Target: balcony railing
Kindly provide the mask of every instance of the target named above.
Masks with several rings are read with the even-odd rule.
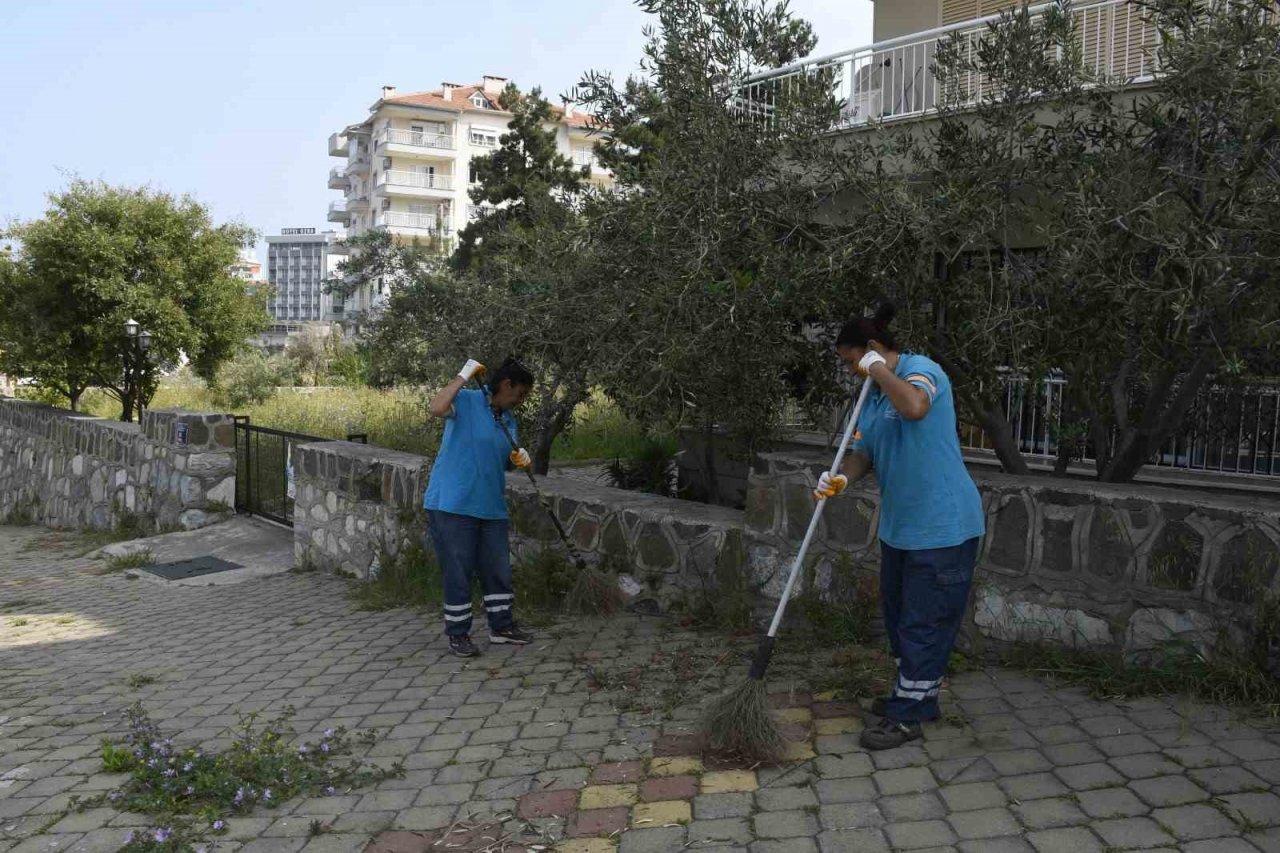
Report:
[[[388,143],[402,145],[425,148],[447,149],[451,150],[457,147],[453,136],[447,135],[400,129],[386,128],[378,135],[378,142],[383,145]]]
[[[400,170],[388,170],[380,176],[378,182],[380,186],[384,185],[397,187],[444,190],[453,190],[453,176]]]
[[[348,186],[349,181],[345,167],[335,167],[330,170],[328,180],[328,187],[332,189],[344,189]]]
[[[380,225],[391,228],[410,229],[420,230],[435,233],[448,233],[451,229],[450,218],[433,215],[408,212],[386,211],[381,214],[378,221]]]
[[[1001,19],[998,14],[941,27],[802,62],[747,78],[738,91],[737,108],[750,117],[767,121],[792,90],[817,80],[828,81],[840,109],[837,127],[844,128],[879,121],[916,117],[936,111],[943,103],[957,107],[971,106],[992,93],[992,81],[974,73],[952,81],[946,90],[936,78],[934,65],[940,43],[954,39],[961,54],[974,58],[990,24]],[[1071,7],[1070,13],[1086,67],[1099,79],[1147,80],[1154,76],[1153,57],[1158,34],[1145,9],[1130,0],[1103,0]],[[1045,3],[1029,8],[1033,18],[1039,18],[1056,3]]]
[[[337,200],[330,203],[328,209],[328,221],[339,222],[345,222],[349,217],[346,200]]]

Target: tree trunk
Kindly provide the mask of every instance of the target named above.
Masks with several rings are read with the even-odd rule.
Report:
[[[709,418],[705,425],[703,455],[704,485],[707,491],[706,502],[710,504],[718,504],[720,500],[719,483],[716,467],[715,436],[714,424]]]
[[[79,406],[81,398],[85,389],[83,388],[71,388],[68,397],[70,410],[73,412],[79,412]]]
[[[1013,436],[1009,421],[998,407],[987,406],[975,399],[970,399],[970,406],[987,436],[992,442],[994,451],[1005,473],[1028,476],[1031,472]]]
[[[549,470],[551,451],[555,440],[567,428],[577,407],[586,398],[586,392],[569,381],[568,388],[558,399],[544,405],[539,415],[533,450],[534,472],[545,476]],[[564,386],[561,382],[556,382],[553,391]]]
[[[1209,377],[1213,362],[1209,355],[1202,353],[1176,386],[1171,382],[1158,384],[1144,407],[1144,412],[1140,422],[1121,431],[1115,452],[1104,467],[1100,465],[1098,479],[1104,482],[1130,482],[1149,461],[1151,457],[1167,439],[1181,424],[1187,412]]]

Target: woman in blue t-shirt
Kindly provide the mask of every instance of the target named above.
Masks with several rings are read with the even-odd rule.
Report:
[[[899,670],[893,694],[876,700],[871,709],[883,718],[878,725],[864,730],[860,742],[869,749],[887,749],[922,737],[921,723],[938,717],[937,695],[967,603],[980,540],[985,531],[981,498],[963,460],[959,445],[954,400],[949,379],[936,363],[921,355],[899,351],[889,326],[894,310],[886,304],[871,318],[861,318],[844,325],[836,340],[836,353],[851,369],[876,383],[859,418],[854,439],[840,475],[822,474],[815,495],[831,498],[874,469],[880,487],[881,599],[886,628]]]
[[[473,378],[483,377],[486,368],[477,361],[469,359],[457,376],[430,400],[430,414],[445,420],[444,434],[424,498],[430,532],[443,574],[445,628],[451,652],[464,658],[479,654],[470,636],[472,617],[472,589],[474,577],[479,574],[491,643],[528,644],[534,636],[514,623],[512,575],[510,560],[508,518],[505,496],[505,472],[512,466],[524,468],[532,463],[526,449],[511,450],[518,430],[511,410],[523,403],[534,383],[531,372],[510,358],[492,376],[485,391],[463,388]],[[513,438],[508,440],[503,425]]]

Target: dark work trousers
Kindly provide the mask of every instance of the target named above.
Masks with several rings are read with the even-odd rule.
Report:
[[[470,634],[472,622],[472,589],[475,577],[479,575],[485,611],[491,631],[504,630],[513,624],[512,570],[509,553],[508,521],[484,519],[434,510],[428,510],[430,534],[442,570],[444,590],[444,616],[446,633],[451,636]]]
[[[965,613],[980,540],[976,538],[953,547],[923,550],[901,550],[882,543],[881,596],[885,624],[894,656],[898,661],[898,677],[887,707],[887,717],[899,722],[918,722],[936,719],[939,713],[937,698],[956,636]]]

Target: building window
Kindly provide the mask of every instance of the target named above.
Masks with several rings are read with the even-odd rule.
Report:
[[[477,167],[473,162],[469,166],[469,183],[474,184],[479,183],[479,179]]]
[[[476,108],[481,109],[487,109],[490,105],[483,95],[477,92],[472,96],[471,101]]]
[[[573,147],[573,162],[577,167],[585,166],[590,167],[595,165],[594,148],[592,144],[575,144]]]
[[[470,130],[469,137],[471,145],[479,147],[497,147],[498,143],[498,137],[497,133],[493,131],[477,129],[474,128]]]

